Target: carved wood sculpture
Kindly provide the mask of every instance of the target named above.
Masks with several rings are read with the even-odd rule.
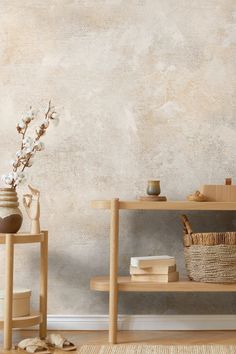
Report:
[[[29,185],[28,186],[30,190],[31,194],[25,194],[23,197],[23,203],[25,208],[28,215],[31,220],[31,234],[39,234],[40,232],[40,200],[39,202],[40,196],[40,191],[33,187]]]
[[[202,202],[207,201],[207,197],[199,191],[196,191],[195,193],[188,196],[187,199],[190,201]]]

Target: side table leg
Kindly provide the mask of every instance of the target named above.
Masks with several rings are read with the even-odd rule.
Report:
[[[48,232],[44,230],[43,235],[44,233],[44,238],[40,245],[40,298],[40,305],[41,321],[42,321],[40,325],[40,338],[42,339],[46,338],[47,334],[47,302],[48,270]]]
[[[6,259],[5,282],[5,288],[4,311],[4,349],[9,351],[12,347],[12,313],[13,291],[13,282],[14,260],[14,244],[13,235],[9,234],[7,235],[6,236]]]
[[[112,199],[111,202],[111,218],[110,241],[110,276],[109,299],[109,343],[114,344],[117,342],[117,325],[118,303],[118,285],[117,281],[118,271],[118,262],[119,228],[119,199]]]

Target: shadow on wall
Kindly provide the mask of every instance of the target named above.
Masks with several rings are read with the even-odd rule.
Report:
[[[119,300],[119,314],[137,314],[141,315],[148,314],[154,315],[155,314],[172,314],[189,315],[196,314],[200,315],[203,314],[205,315],[210,314],[214,315],[219,314],[235,314],[236,311],[235,294],[233,293],[174,293],[120,293]]]
[[[97,267],[96,263],[92,262],[88,259],[83,262],[77,257],[73,255],[68,256],[68,253],[63,254],[63,252],[59,251],[52,251],[49,255],[49,270],[50,286],[64,286],[70,288],[70,287],[79,288],[83,288],[87,290],[90,288],[90,279],[96,272]]]
[[[236,217],[235,212],[180,212],[154,212],[139,211],[130,213],[129,216],[121,215],[120,270],[122,274],[128,274],[130,257],[135,256],[162,254],[175,255],[180,276],[186,276],[182,239],[183,233],[182,225],[180,221],[180,215],[186,213],[191,221],[192,227],[195,232],[219,231],[231,231],[236,230]],[[120,299],[120,313],[127,314],[213,314],[232,314],[236,312],[235,295],[230,293],[225,294],[191,293],[144,293],[140,294],[136,293],[121,294]],[[129,225],[128,231],[124,226]]]

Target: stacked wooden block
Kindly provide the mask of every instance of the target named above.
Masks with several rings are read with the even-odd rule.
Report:
[[[131,280],[137,282],[159,282],[164,283],[178,281],[179,279],[179,274],[176,270],[176,261],[174,257],[168,256],[151,256],[147,257],[131,257],[130,270]]]
[[[226,178],[225,181],[225,185],[203,185],[201,188],[201,192],[207,199],[207,201],[230,202],[235,202],[236,200],[236,185],[232,185],[232,179],[230,178]]]

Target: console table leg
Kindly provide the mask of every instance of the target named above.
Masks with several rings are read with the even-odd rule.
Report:
[[[112,199],[111,202],[111,218],[110,241],[110,277],[109,300],[109,343],[114,344],[117,342],[117,325],[118,303],[118,286],[117,282],[118,268],[118,252],[119,230],[119,199]]]
[[[4,349],[6,350],[10,350],[12,346],[12,313],[13,291],[13,280],[14,258],[14,246],[13,235],[9,234],[10,235],[6,235],[6,260],[5,283],[5,287],[4,310]]]
[[[40,263],[40,311],[42,319],[41,318],[40,329],[40,338],[43,339],[47,336],[47,294],[48,272],[48,232],[44,230],[43,235],[44,233],[44,238],[42,242],[41,241],[40,256],[41,254]]]

